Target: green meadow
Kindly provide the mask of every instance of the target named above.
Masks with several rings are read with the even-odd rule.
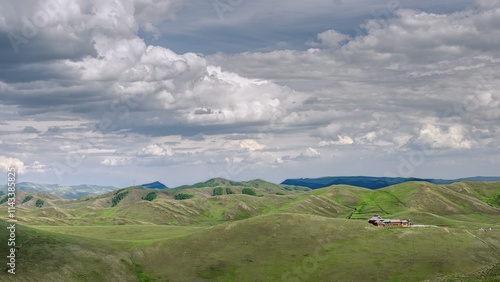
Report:
[[[189,186],[174,190],[156,190],[133,187],[95,197],[86,197],[71,201],[59,198],[33,194],[33,198],[19,205],[16,216],[19,220],[16,241],[18,247],[16,275],[0,274],[0,281],[470,281],[500,281],[500,209],[495,200],[500,194],[500,183],[477,183],[465,182],[446,185],[438,185],[422,182],[404,183],[376,190],[340,185],[314,190],[281,186],[264,182],[250,183],[232,182],[216,179],[205,185]],[[424,226],[408,228],[370,226],[365,220],[376,213],[385,218],[410,218],[414,224]],[[8,238],[7,222],[1,221],[0,226],[0,238]],[[174,199],[180,192],[194,196],[183,200]],[[242,194],[244,188],[256,190],[255,196]],[[0,247],[1,254],[8,254],[5,242]],[[40,208],[34,203],[41,198],[45,204]],[[0,213],[7,214],[6,207],[2,205]],[[23,199],[27,196],[21,193],[17,196]],[[228,187],[233,193],[225,193]]]

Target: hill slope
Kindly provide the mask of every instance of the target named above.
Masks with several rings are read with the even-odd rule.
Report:
[[[458,277],[469,277],[492,281],[500,274],[498,253],[492,246],[499,248],[500,226],[484,232],[454,228],[378,228],[359,221],[293,213],[276,213],[208,227],[186,227],[130,225],[93,227],[63,226],[39,226],[35,228],[20,226],[18,242],[21,246],[18,255],[19,269],[15,277],[6,277],[5,273],[0,273],[0,281],[214,281],[413,281],[451,279]],[[5,223],[0,223],[0,236],[7,237]],[[6,247],[2,244],[0,251],[5,252]]]
[[[37,194],[17,207],[18,229],[18,273],[14,278],[1,272],[0,281],[249,281],[462,281],[495,281],[500,274],[500,209],[494,202],[500,193],[500,183],[461,182],[448,185],[437,185],[426,182],[407,182],[376,190],[344,185],[339,185],[303,192],[273,186],[261,181],[238,183],[217,179],[207,184],[211,187],[186,187],[176,190],[148,189],[141,187],[131,187],[114,191],[98,196],[91,196],[70,200],[51,195]],[[436,225],[428,228],[384,228],[368,225],[365,220],[374,213],[391,218],[411,218],[414,223]],[[237,190],[251,187],[264,196],[252,196],[239,193],[211,196],[210,192],[219,187]],[[192,192],[196,197],[186,200],[174,200],[174,194]],[[0,237],[8,237],[5,222],[0,220]],[[37,207],[32,203],[38,198],[46,200],[47,206]],[[18,201],[23,201],[30,194],[19,190]],[[1,244],[0,252],[7,253],[7,244]],[[2,204],[0,214],[6,215],[6,205]],[[287,193],[278,196],[275,189]]]
[[[20,220],[32,224],[90,225],[97,224],[143,224],[147,223],[177,225],[213,225],[228,221],[239,220],[272,213],[291,213],[316,215],[335,218],[366,219],[375,214],[388,218],[410,218],[414,223],[459,226],[476,222],[491,224],[497,223],[500,210],[497,200],[500,196],[500,183],[482,183],[464,182],[447,185],[437,185],[426,182],[409,182],[375,190],[344,185],[337,185],[305,192],[289,191],[280,187],[268,187],[266,182],[255,181],[246,183],[242,186],[228,186],[235,194],[213,195],[214,190],[220,187],[221,183],[208,187],[169,189],[147,189],[140,187],[132,187],[118,190],[96,197],[89,196],[75,200],[53,199],[43,198],[47,202],[42,208],[35,207],[33,198],[19,207],[27,209],[18,215]],[[249,187],[263,196],[242,195],[242,190]],[[190,199],[177,201],[174,197],[180,193],[195,195]],[[18,201],[25,195],[20,193]]]

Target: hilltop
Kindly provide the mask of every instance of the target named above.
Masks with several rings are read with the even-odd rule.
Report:
[[[140,185],[141,187],[153,189],[167,189],[169,188],[162,183],[157,181],[154,182]]]

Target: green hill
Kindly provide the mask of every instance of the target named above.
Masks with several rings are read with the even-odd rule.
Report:
[[[317,215],[338,218],[360,219],[365,220],[375,214],[388,218],[410,218],[415,224],[426,224],[458,226],[464,222],[471,224],[478,222],[492,224],[498,222],[497,218],[500,214],[500,210],[492,201],[499,193],[499,184],[466,182],[447,185],[437,185],[425,182],[408,182],[376,190],[342,185],[301,192],[295,190],[289,191],[281,186],[277,187],[264,181],[256,180],[237,185],[226,182],[227,186],[220,186],[225,182],[209,182],[209,187],[152,190],[139,187],[132,187],[118,190],[96,197],[86,197],[75,200],[65,200],[55,196],[45,197],[35,194],[34,198],[18,207],[25,210],[17,216],[20,220],[30,224],[97,225],[141,224],[145,223],[177,225],[213,225],[227,221],[244,219],[260,215],[274,213],[293,213]],[[213,197],[213,190],[219,187],[230,188],[235,194],[225,194]],[[180,193],[186,193],[194,195],[190,200],[175,200],[174,196]],[[251,187],[262,197],[243,195],[242,190]],[[44,199],[44,204],[41,208],[36,206],[35,199]],[[153,190],[156,197],[150,201],[145,199]],[[21,192],[18,196],[18,201],[27,195]],[[285,189],[281,191],[286,193],[275,194],[276,189]]]
[[[478,183],[464,182],[438,186],[427,182],[408,182],[376,190],[340,185],[313,190],[271,184],[260,180],[237,183],[221,179],[215,179],[200,185],[170,189],[147,189],[140,187],[129,187],[98,196],[88,196],[72,201],[49,195],[18,193],[19,203],[29,195],[34,197],[18,206],[16,215],[19,221],[19,269],[14,281],[112,281],[423,281],[495,281],[500,274],[500,209],[493,200],[500,194],[500,183]],[[426,228],[382,228],[368,225],[365,220],[376,213],[386,218],[410,218],[414,224],[432,225]],[[193,199],[175,200],[174,196],[179,193],[194,194]],[[259,196],[240,194],[244,188],[254,189]],[[7,231],[2,220],[0,236],[7,238]],[[222,195],[213,196],[213,190],[219,187],[224,188]],[[0,208],[0,214],[7,215],[5,202]],[[36,206],[36,199],[44,200],[42,208]],[[226,194],[225,188],[230,188],[235,194]],[[0,248],[3,254],[7,247],[4,243]],[[0,281],[7,279],[5,275],[0,275]]]

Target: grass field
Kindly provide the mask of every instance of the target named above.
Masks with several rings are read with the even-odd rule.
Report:
[[[482,186],[466,183],[440,186],[424,183],[406,183],[374,191],[343,185],[284,195],[269,194],[259,197],[238,194],[201,197],[179,201],[160,196],[152,201],[141,200],[142,190],[131,191],[115,208],[105,204],[109,197],[57,203],[57,199],[45,208],[19,207],[18,216],[23,222],[18,226],[17,239],[19,248],[16,277],[0,274],[0,281],[422,281],[500,281],[500,208],[486,202],[500,192],[499,184]],[[392,228],[375,227],[367,224],[366,219],[375,213],[386,217],[411,218],[414,223],[432,225],[436,227]],[[6,222],[0,222],[0,238],[7,238]],[[7,244],[1,244],[1,254],[7,253]]]

